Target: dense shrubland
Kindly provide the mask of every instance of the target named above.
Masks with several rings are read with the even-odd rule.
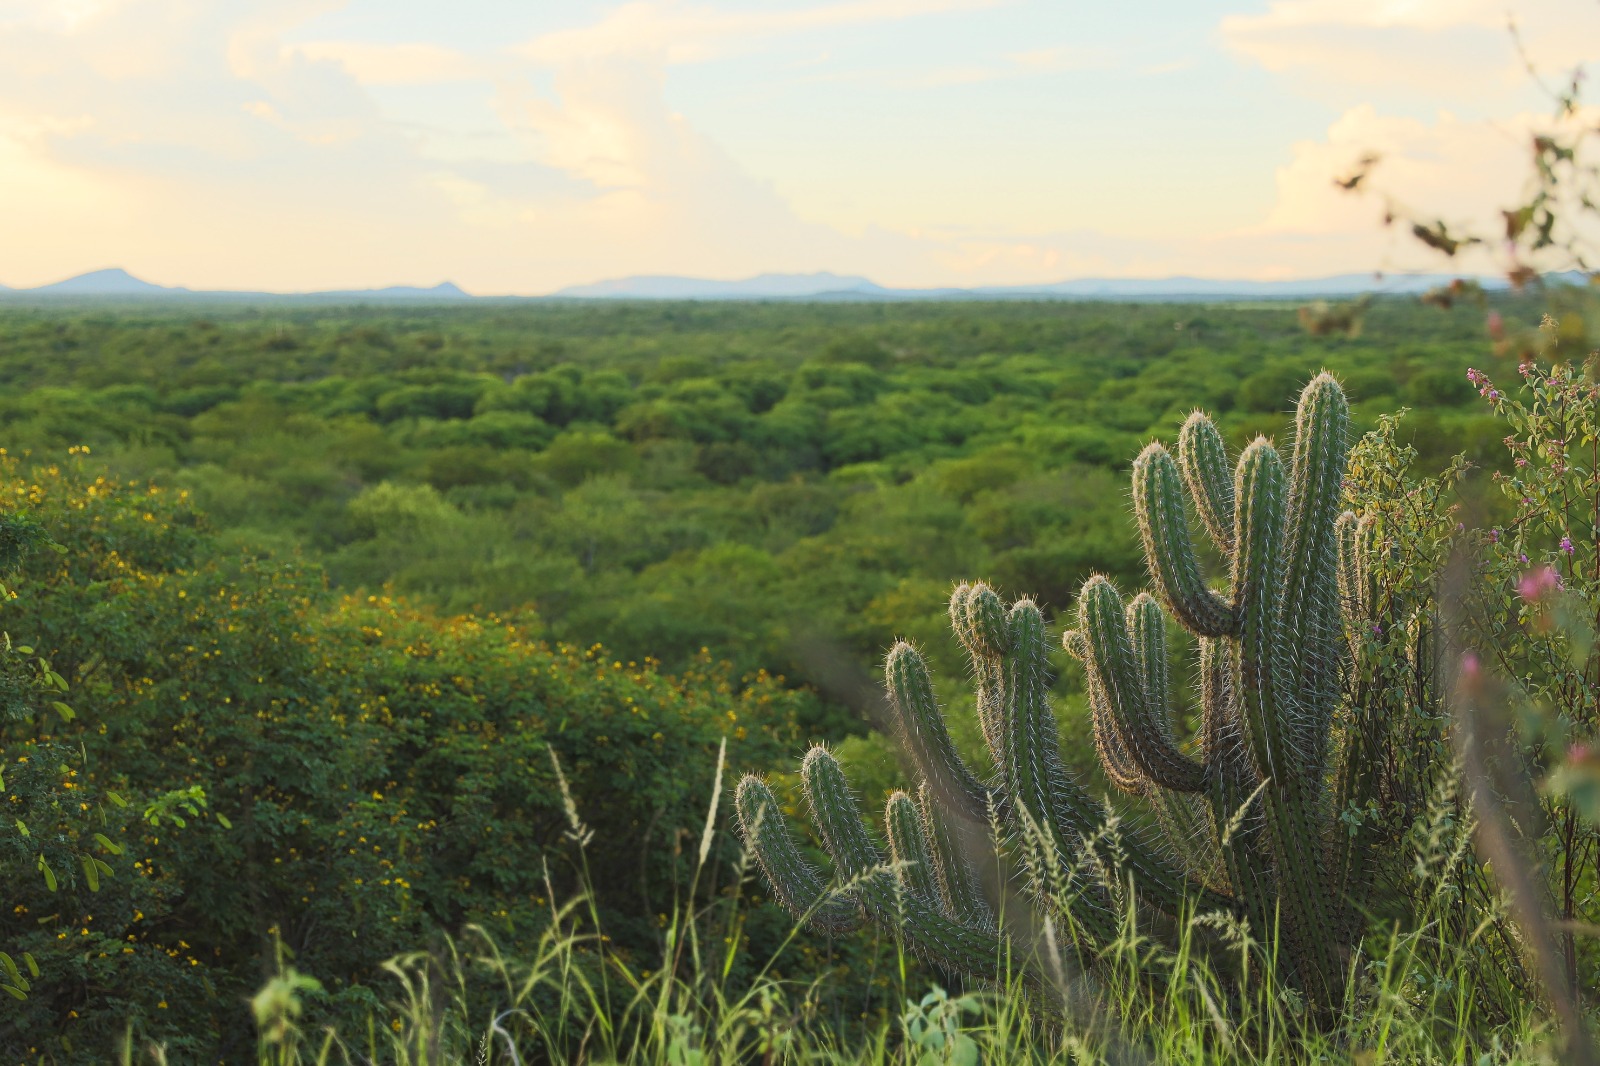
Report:
[[[1196,406],[1211,410],[1234,448],[1278,427],[1301,385],[1323,365],[1343,377],[1360,429],[1399,404],[1415,409],[1405,428],[1435,468],[1457,451],[1495,462],[1498,435],[1462,375],[1481,348],[1481,315],[1380,302],[1361,337],[1306,337],[1289,307],[1015,304],[531,306],[349,310],[195,305],[181,311],[0,308],[0,412],[9,448],[51,454],[82,444],[119,473],[191,490],[216,526],[254,544],[300,548],[321,561],[340,588],[393,589],[449,611],[535,609],[548,635],[578,644],[600,641],[625,658],[657,657],[673,668],[712,646],[739,667],[810,676],[791,646],[802,621],[869,663],[894,631],[930,640],[950,668],[962,661],[943,633],[939,606],[951,582],[977,574],[1061,611],[1090,571],[1137,583],[1139,555],[1124,533],[1123,470],[1148,436],[1168,433]]]

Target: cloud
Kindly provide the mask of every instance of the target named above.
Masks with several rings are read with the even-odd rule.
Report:
[[[665,0],[638,0],[622,5],[597,23],[542,35],[516,49],[517,53],[538,63],[551,66],[622,57],[661,56],[669,64],[696,63],[747,48],[767,39],[832,28],[901,20],[907,18],[994,6],[999,0],[846,0],[819,6],[778,11],[737,11]]]
[[[1263,14],[1226,16],[1218,27],[1225,46],[1273,72],[1290,75],[1297,80],[1360,88],[1398,87],[1457,103],[1502,101],[1508,88],[1527,84],[1526,68],[1518,55],[1502,0],[1274,0]],[[1593,42],[1600,38],[1600,5],[1562,0],[1530,0],[1516,9],[1518,28],[1529,55],[1542,71],[1558,75],[1594,58]]]
[[[1261,224],[1240,232],[1240,238],[1335,243],[1365,234],[1375,238],[1382,215],[1391,204],[1398,216],[1445,222],[1452,230],[1492,235],[1498,227],[1499,211],[1520,202],[1527,192],[1531,173],[1530,145],[1533,134],[1552,130],[1552,118],[1535,112],[1525,112],[1494,120],[1468,120],[1443,111],[1431,121],[1382,114],[1369,104],[1352,108],[1331,125],[1323,139],[1295,144],[1291,161],[1277,171],[1275,204]],[[1409,237],[1404,224],[1384,231],[1379,262],[1391,269],[1440,268],[1443,260]],[[1370,152],[1380,159],[1366,183],[1372,194],[1355,196],[1336,187],[1333,178],[1351,173],[1359,159]],[[1489,250],[1474,251],[1456,268],[1494,270],[1495,263]],[[1600,108],[1589,108],[1568,119],[1564,130],[1600,125]],[[1381,249],[1377,241],[1367,240],[1376,252]]]
[[[357,41],[312,41],[294,45],[292,51],[312,62],[327,61],[337,63],[357,81],[364,85],[379,86],[410,85],[434,85],[464,81],[485,80],[493,71],[480,57],[471,57],[457,50],[426,43],[377,43]]]

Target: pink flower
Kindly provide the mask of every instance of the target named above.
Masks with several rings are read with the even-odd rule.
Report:
[[[1561,584],[1559,577],[1554,570],[1547,566],[1543,566],[1523,574],[1518,583],[1518,591],[1521,598],[1526,602],[1532,603],[1541,600],[1547,593],[1559,589]]]
[[[1560,550],[1570,556],[1575,553],[1575,548],[1569,536],[1563,536],[1559,545]]]

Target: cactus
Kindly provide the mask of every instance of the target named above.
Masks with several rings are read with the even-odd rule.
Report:
[[[836,932],[866,918],[889,925],[913,948],[944,968],[993,979],[1007,962],[1035,976],[1043,970],[996,922],[1005,901],[981,892],[975,858],[986,853],[994,826],[1024,853],[1022,881],[1034,902],[1072,931],[1077,952],[1088,961],[1115,937],[1128,912],[1182,917],[1186,908],[1226,911],[1248,919],[1262,940],[1276,932],[1291,973],[1316,1005],[1331,1008],[1341,994],[1349,941],[1359,927],[1353,891],[1372,880],[1361,842],[1337,821],[1338,810],[1371,797],[1376,771],[1373,744],[1334,736],[1341,705],[1340,672],[1349,655],[1344,614],[1365,610],[1370,595],[1361,558],[1372,538],[1371,524],[1340,513],[1349,411],[1337,381],[1323,373],[1305,387],[1299,401],[1289,466],[1266,439],[1253,441],[1230,469],[1226,446],[1212,421],[1197,411],[1181,428],[1176,458],[1156,442],[1133,463],[1133,505],[1155,596],[1140,594],[1127,604],[1109,579],[1094,575],[1082,587],[1064,646],[1084,664],[1098,759],[1112,786],[1149,803],[1161,833],[1103,832],[1114,814],[1065,769],[1049,704],[1044,619],[1030,599],[1007,605],[984,583],[958,586],[949,605],[953,630],[971,658],[980,723],[994,766],[981,775],[964,763],[949,736],[922,654],[902,641],[889,652],[884,673],[896,732],[920,779],[919,800],[897,791],[885,811],[892,862],[868,839],[837,763],[822,747],[807,754],[803,771],[806,798],[823,843],[847,880],[830,891],[801,857],[768,787],[753,775],[740,782],[736,803],[743,830],[778,899],[823,932]],[[1201,733],[1192,745],[1178,738],[1168,675],[1168,613],[1199,640]],[[1229,569],[1226,590],[1209,585],[1189,533],[1190,507]]]

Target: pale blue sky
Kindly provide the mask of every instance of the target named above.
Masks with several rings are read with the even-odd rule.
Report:
[[[0,282],[22,286],[113,263],[168,284],[289,289],[455,280],[472,291],[532,293],[632,272],[734,277],[765,271],[836,270],[899,285],[1022,283],[1089,275],[1302,276],[1410,264],[1375,223],[1382,203],[1334,195],[1331,182],[1367,149],[1383,150],[1388,192],[1466,218],[1518,192],[1520,142],[1549,106],[1519,70],[1498,0],[1135,0],[1112,5],[1060,0],[560,0],[254,0],[0,0],[0,233]],[[1600,38],[1600,6],[1588,0],[1538,0],[1516,6],[1534,57],[1555,76]]]

